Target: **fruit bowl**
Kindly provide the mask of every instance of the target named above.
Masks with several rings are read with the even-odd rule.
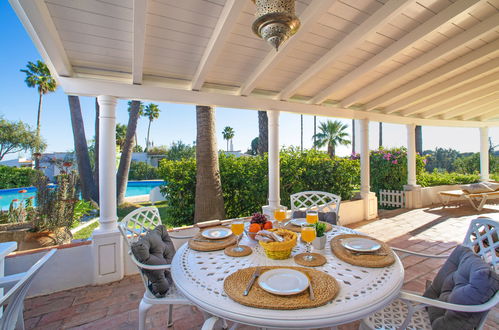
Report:
[[[273,228],[272,222],[268,220],[266,216],[260,213],[255,213],[251,218],[251,220],[249,224],[245,226],[245,232],[247,236],[254,240],[256,235],[258,231],[263,230],[268,230]]]

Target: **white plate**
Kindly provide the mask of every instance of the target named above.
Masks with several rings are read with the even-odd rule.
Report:
[[[207,229],[202,232],[202,236],[209,239],[222,239],[228,237],[232,234],[231,230],[227,228],[218,227],[216,228]]]
[[[262,274],[258,279],[259,286],[264,290],[270,293],[278,295],[290,295],[297,294],[308,288],[309,284],[309,280],[307,276],[301,272],[296,270],[284,268],[279,268],[270,270]]]
[[[293,219],[290,221],[293,225],[297,226],[301,226],[303,224],[307,223],[306,219],[304,218],[295,218],[297,219]]]
[[[375,241],[372,240],[367,238],[352,237],[350,238],[346,238],[341,241],[342,246],[350,250],[357,252],[374,252],[380,249],[381,245]]]

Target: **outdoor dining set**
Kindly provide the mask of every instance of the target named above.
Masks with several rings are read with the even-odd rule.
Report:
[[[139,329],[145,329],[147,311],[155,304],[169,304],[168,326],[173,325],[172,304],[189,304],[198,307],[206,317],[202,329],[211,329],[217,326],[236,328],[241,324],[264,328],[301,329],[332,327],[361,319],[361,329],[436,329],[444,325],[462,329],[482,328],[488,311],[498,303],[499,278],[496,272],[498,241],[496,232],[498,223],[488,218],[479,218],[472,221],[463,243],[449,256],[412,253],[424,257],[449,258],[423,296],[401,290],[404,280],[404,269],[400,257],[412,252],[393,248],[379,238],[371,237],[339,225],[338,216],[340,198],[332,194],[320,192],[302,192],[292,196],[291,211],[277,206],[269,217],[276,219],[273,223],[260,214],[253,217],[198,223],[199,232],[192,236],[179,236],[179,232],[168,233],[162,225],[158,210],[153,207],[143,207],[132,212],[124,218],[119,227],[129,246],[131,259],[139,267],[146,289],[139,307]],[[318,246],[310,253],[310,246],[321,226],[325,232],[325,246]],[[171,238],[189,239],[175,253]],[[260,225],[262,230],[250,230]]]

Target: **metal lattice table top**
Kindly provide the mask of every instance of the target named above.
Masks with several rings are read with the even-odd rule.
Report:
[[[227,276],[240,269],[253,266],[298,266],[292,258],[284,260],[272,260],[266,257],[262,247],[256,242],[247,237],[243,238],[241,243],[252,247],[253,253],[246,257],[228,257],[223,251],[203,252],[192,250],[185,243],[177,252],[172,263],[172,276],[179,290],[190,300],[208,313],[241,323],[262,327],[303,328],[323,327],[346,323],[362,318],[386,305],[396,297],[403,283],[404,268],[397,256],[394,265],[383,268],[368,268],[351,265],[338,259],[332,252],[330,248],[330,240],[336,235],[348,233],[359,233],[344,227],[334,226],[332,231],[326,234],[328,242],[325,249],[317,252],[321,253],[328,259],[326,264],[315,269],[326,272],[335,278],[340,286],[340,292],[334,300],[324,306],[316,308],[299,310],[270,310],[247,307],[233,301],[224,293],[223,286],[224,280]],[[292,256],[305,251],[305,244],[299,243],[293,250]]]

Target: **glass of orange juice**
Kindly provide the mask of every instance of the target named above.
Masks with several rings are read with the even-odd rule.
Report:
[[[307,210],[306,215],[306,219],[307,223],[312,224],[314,224],[318,222],[318,212],[316,211],[311,210]]]
[[[287,207],[285,206],[279,206],[274,209],[274,216],[275,220],[277,220],[279,224],[280,227],[283,221],[287,218]]]
[[[309,254],[304,257],[304,260],[310,261],[315,259],[315,257],[314,256],[310,254],[310,247],[311,243],[316,237],[316,231],[315,224],[307,223],[306,223],[302,225],[301,230],[301,239],[307,243],[306,246],[306,253]]]
[[[237,242],[236,247],[233,248],[233,251],[236,252],[241,252],[244,250],[239,244],[241,236],[244,231],[244,222],[239,220],[234,220],[231,224],[231,230],[237,237]]]

